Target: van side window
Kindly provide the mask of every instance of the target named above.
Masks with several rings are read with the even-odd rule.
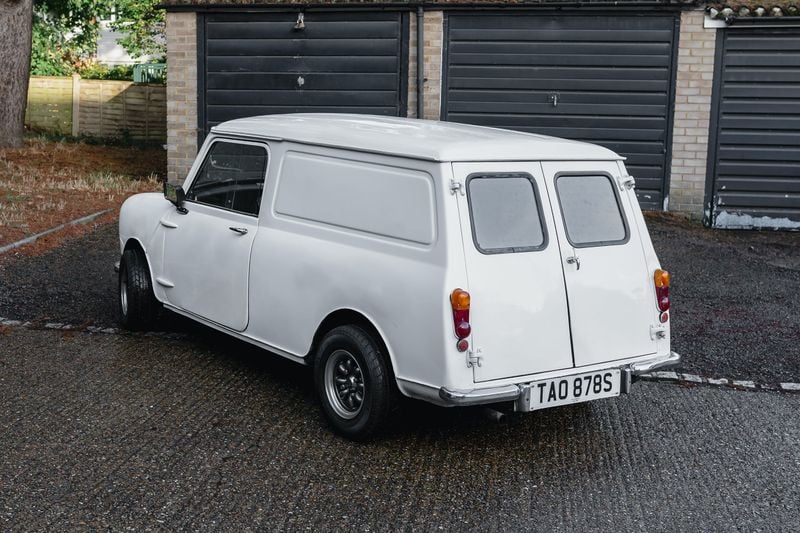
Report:
[[[467,194],[471,217],[474,243],[479,251],[486,254],[497,253],[523,252],[543,249],[547,242],[547,234],[543,223],[538,192],[536,184],[529,174],[491,174],[470,176],[467,180]]]
[[[561,175],[556,178],[556,188],[568,239],[573,246],[578,247],[596,246],[625,243],[629,234],[612,179],[603,175]]]
[[[267,164],[267,153],[264,147],[234,142],[217,141],[210,148],[186,196],[188,200],[256,216],[259,211]]]

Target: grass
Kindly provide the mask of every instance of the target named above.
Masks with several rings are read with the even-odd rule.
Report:
[[[165,176],[166,159],[164,149],[151,147],[107,146],[35,136],[27,138],[23,148],[0,150],[0,246],[49,228],[104,209],[116,209],[131,194],[160,189],[159,180]]]

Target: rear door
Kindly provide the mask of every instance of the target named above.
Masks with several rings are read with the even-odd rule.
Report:
[[[652,275],[648,270],[633,214],[633,196],[620,183],[617,162],[544,162],[542,166],[551,200],[567,289],[575,365],[581,366],[655,353],[657,343],[651,339],[650,326],[657,321]]]
[[[470,320],[472,327],[472,348],[482,356],[481,365],[474,367],[474,380],[480,382],[572,367],[568,311],[558,241],[553,231],[553,213],[550,207],[540,165],[536,163],[453,163],[454,178],[463,192],[457,194],[471,299]]]

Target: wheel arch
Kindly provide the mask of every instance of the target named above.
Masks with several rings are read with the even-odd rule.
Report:
[[[129,250],[138,250],[143,254],[150,276],[150,280],[154,295],[157,301],[162,302],[164,301],[159,296],[159,291],[157,290],[157,284],[155,280],[155,276],[153,271],[151,259],[140,239],[134,236],[135,237],[129,237],[126,241],[123,248],[122,253]]]
[[[305,359],[312,365],[316,350],[325,334],[337,327],[345,325],[354,325],[360,327],[372,336],[380,344],[381,352],[383,353],[391,373],[392,380],[396,381],[396,369],[395,358],[390,346],[387,342],[384,334],[373,319],[369,317],[363,312],[349,308],[342,308],[331,312],[321,321],[317,328],[313,337],[311,345]]]

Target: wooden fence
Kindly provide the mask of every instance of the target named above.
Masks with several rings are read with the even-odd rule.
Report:
[[[166,89],[164,85],[139,84],[123,81],[99,80],[83,80],[77,75],[70,78],[60,77],[32,77],[30,81],[26,114],[26,126],[35,130],[66,134],[99,137],[127,137],[138,141],[166,142]]]

